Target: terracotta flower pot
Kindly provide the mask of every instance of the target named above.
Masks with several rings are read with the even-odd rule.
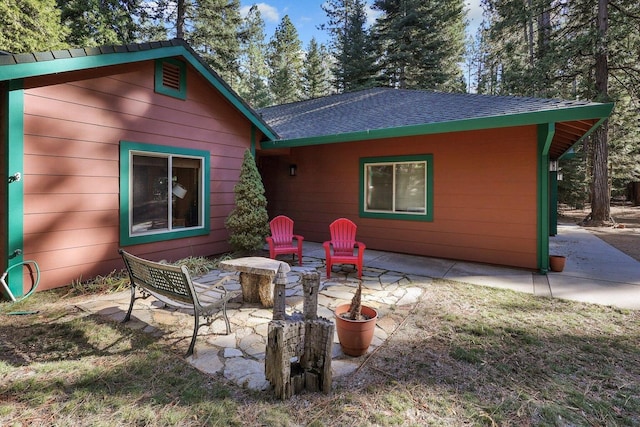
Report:
[[[375,329],[378,314],[376,310],[370,307],[363,305],[361,309],[362,314],[370,318],[366,320],[352,320],[343,318],[341,315],[349,311],[350,304],[343,304],[335,308],[335,315],[336,329],[342,350],[344,354],[352,356],[359,356],[366,353],[372,341]]]
[[[566,257],[565,256],[557,255],[551,255],[549,258],[550,267],[551,271],[556,272],[562,272],[565,266],[566,261]]]

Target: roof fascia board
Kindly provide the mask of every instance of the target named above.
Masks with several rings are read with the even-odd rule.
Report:
[[[177,56],[182,56],[237,109],[270,140],[274,140],[279,137],[252,111],[216,76],[211,73],[185,46],[167,46],[138,51],[100,54],[44,61],[0,66],[0,81],[19,79],[37,76],[76,71],[99,67],[110,66]]]
[[[599,118],[604,119],[610,115],[614,104],[595,104],[532,112],[451,121],[419,125],[354,132],[316,137],[274,141],[266,141],[261,143],[262,149],[284,148],[358,141],[376,139],[456,132],[519,126],[532,125]]]
[[[111,53],[58,59],[38,62],[23,63],[10,65],[5,65],[0,68],[0,80],[9,80],[13,79],[24,78],[82,70],[93,68],[123,64],[174,56],[186,56],[187,51],[181,46],[166,47],[130,52]]]

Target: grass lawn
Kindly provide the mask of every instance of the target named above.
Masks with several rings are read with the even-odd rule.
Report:
[[[383,346],[376,350],[356,373],[336,381],[333,394],[301,394],[285,402],[274,399],[272,393],[248,391],[194,369],[160,339],[76,310],[73,303],[80,297],[64,295],[61,290],[38,293],[19,305],[1,304],[0,313],[0,426],[63,426],[174,425],[275,426],[414,426],[431,425],[640,426],[640,313],[587,304],[541,298],[515,292],[436,280],[413,312]],[[16,310],[39,310],[35,314],[7,315]]]

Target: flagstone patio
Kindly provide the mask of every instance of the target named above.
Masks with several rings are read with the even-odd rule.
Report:
[[[264,363],[267,340],[268,325],[272,318],[273,311],[256,303],[245,303],[240,295],[230,302],[227,309],[231,327],[231,334],[225,336],[225,325],[223,319],[217,319],[209,326],[202,327],[199,332],[194,354],[186,360],[200,371],[210,374],[221,374],[228,380],[250,389],[265,390],[271,386],[265,377]],[[363,283],[362,302],[377,309],[379,314],[374,339],[367,354],[359,357],[343,355],[335,332],[332,353],[332,373],[335,383],[342,377],[356,370],[395,330],[415,306],[432,279],[364,266],[362,278]],[[302,267],[293,264],[287,276],[286,295],[287,314],[302,311],[303,298],[301,274],[316,269],[320,274],[320,292],[318,296],[318,316],[333,320],[333,308],[342,303],[350,302],[358,282],[353,266],[345,265],[339,270],[334,266],[331,279],[327,280],[324,259],[304,256]],[[188,312],[165,308],[161,302],[152,298],[136,300],[131,319],[126,325],[165,340],[179,353],[183,354],[190,340],[193,329],[193,317]],[[129,290],[119,293],[100,296],[78,305],[83,310],[119,321],[124,319],[130,299]],[[240,291],[240,284],[235,273],[214,270],[203,276],[193,279],[202,287],[210,286],[224,276],[235,275],[234,279],[227,281],[225,287],[230,291]]]

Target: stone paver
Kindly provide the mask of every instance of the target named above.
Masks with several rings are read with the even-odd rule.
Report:
[[[253,303],[244,303],[239,296],[230,302],[227,309],[232,332],[226,336],[224,322],[219,318],[207,328],[201,328],[196,342],[194,354],[186,359],[195,368],[209,374],[219,374],[241,386],[256,390],[267,390],[271,386],[265,378],[264,363],[269,322],[272,318],[272,310]],[[363,268],[363,304],[368,304],[378,309],[379,315],[373,341],[368,354],[383,344],[418,302],[431,279],[420,276],[410,276],[378,268],[368,268]],[[333,320],[333,308],[351,300],[357,286],[356,272],[348,266],[334,270],[331,279],[327,280],[323,259],[303,257],[303,267],[293,266],[287,274],[286,296],[287,314],[302,310],[302,293],[301,277],[304,272],[316,270],[321,274],[320,293],[318,297],[318,316]],[[174,338],[183,338],[184,343],[188,345],[193,329],[193,317],[184,311],[168,309],[161,309],[162,305],[150,298],[145,300],[136,300],[132,314],[132,320],[125,324],[129,327],[158,335],[168,335]],[[83,310],[94,313],[119,321],[123,319],[130,301],[130,291],[125,291],[117,294],[103,296],[79,305]],[[335,332],[332,353],[332,368],[334,380],[352,373],[366,360],[367,355],[356,357],[346,356],[342,352]],[[194,280],[208,287],[230,272],[212,271]],[[236,278],[225,283],[228,290],[234,291],[241,288]],[[388,314],[393,306],[393,316]]]

